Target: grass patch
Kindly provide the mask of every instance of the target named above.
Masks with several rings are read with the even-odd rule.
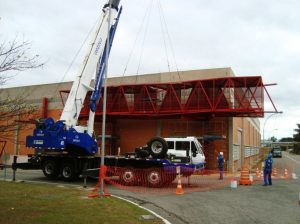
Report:
[[[24,223],[37,224],[69,223],[76,224],[86,223],[91,224],[115,224],[119,223],[126,224],[147,223],[148,224],[159,224],[164,223],[160,220],[151,220],[143,221],[139,219],[141,215],[146,215],[150,213],[131,204],[113,197],[97,198],[87,198],[87,192],[75,189],[63,188],[59,188],[54,186],[34,184],[8,182],[0,181],[0,223],[16,223],[20,224]]]

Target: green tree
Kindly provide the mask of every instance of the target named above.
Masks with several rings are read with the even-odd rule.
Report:
[[[269,139],[273,142],[277,142],[277,138],[274,136],[273,136]]]
[[[284,137],[279,140],[281,142],[293,142],[294,140],[294,138],[292,137]]]
[[[299,143],[295,143],[294,145],[294,152],[298,154],[300,154],[300,128],[300,124],[299,123],[295,125],[297,125],[297,128],[293,130],[296,132],[293,136],[294,137],[294,141],[296,142],[299,142]]]

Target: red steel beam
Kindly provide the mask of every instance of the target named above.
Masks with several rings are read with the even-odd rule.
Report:
[[[107,100],[107,116],[116,117],[147,118],[173,118],[177,117],[194,118],[217,116],[222,117],[264,117],[264,94],[265,92],[273,106],[274,112],[278,112],[262,80],[261,76],[251,76],[249,77],[229,77],[201,80],[197,80],[172,83],[158,83],[131,85],[109,86]],[[98,116],[102,114],[103,100],[101,97],[96,113]],[[82,117],[88,116],[88,104],[85,102],[85,107],[81,113]]]

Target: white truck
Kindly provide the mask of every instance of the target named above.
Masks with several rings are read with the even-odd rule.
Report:
[[[205,162],[205,156],[202,149],[202,146],[196,137],[178,137],[174,138],[165,138],[166,141],[168,145],[168,153],[167,151],[168,156],[172,162],[176,163],[191,163],[195,165],[200,164],[204,164]]]
[[[205,158],[204,154],[202,150],[202,146],[196,137],[190,136],[192,137],[180,137],[164,138],[156,137],[150,140],[147,145],[148,146],[148,150],[152,157],[159,158],[167,158],[171,161],[175,163],[190,163],[195,165],[200,164],[205,164]]]

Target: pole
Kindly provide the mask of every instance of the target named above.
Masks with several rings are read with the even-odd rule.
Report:
[[[109,0],[108,15],[108,28],[107,32],[108,32],[106,43],[106,50],[105,55],[106,53],[105,64],[105,68],[104,87],[104,92],[103,99],[104,97],[103,105],[102,124],[102,131],[101,158],[101,162],[100,169],[104,166],[105,146],[105,138],[106,118],[106,106],[107,90],[107,86],[108,60],[110,41],[109,43],[110,35],[110,30],[111,16],[111,12],[112,0]],[[104,181],[102,177],[100,180],[100,194],[99,192],[100,197],[104,197]]]
[[[19,130],[20,126],[19,128],[19,122],[20,118],[19,111],[16,116],[16,122],[17,120],[15,132],[14,147],[14,155],[18,155],[19,153],[19,147],[18,143],[19,135]]]
[[[4,180],[6,180],[7,174],[6,165],[7,167],[6,163],[7,157],[5,150],[5,147],[6,143],[5,141],[3,151],[4,155],[3,153],[4,156],[1,158],[4,158]]]

